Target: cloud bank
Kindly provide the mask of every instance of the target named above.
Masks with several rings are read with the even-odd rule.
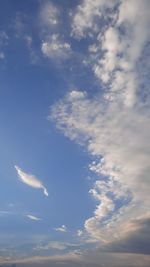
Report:
[[[93,158],[89,168],[91,172],[97,175],[97,179],[90,191],[91,195],[96,202],[96,206],[92,216],[84,222],[84,229],[85,233],[91,241],[99,241],[102,247],[106,244],[116,247],[122,244],[122,252],[128,252],[149,253],[146,247],[149,243],[149,236],[145,237],[150,216],[149,211],[149,206],[150,200],[149,193],[150,181],[149,177],[150,169],[150,147],[149,143],[150,129],[149,123],[150,119],[150,92],[146,82],[148,77],[146,52],[149,48],[150,5],[150,1],[103,1],[99,0],[95,1],[87,0],[89,1],[82,1],[72,17],[72,31],[71,36],[77,40],[81,40],[87,38],[87,43],[92,42],[88,47],[88,51],[85,55],[88,60],[91,71],[95,76],[99,83],[99,91],[90,98],[86,91],[77,90],[71,91],[61,100],[52,107],[50,117],[56,124],[57,128],[61,130],[66,136],[78,143],[85,146],[88,152]],[[139,248],[131,249],[131,245],[136,239],[140,243]]]

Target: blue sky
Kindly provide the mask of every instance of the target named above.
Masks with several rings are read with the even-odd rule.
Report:
[[[107,0],[82,0],[78,1],[26,0],[1,0],[0,17],[0,117],[1,122],[0,155],[0,264],[8,264],[15,263],[21,266],[31,266],[36,265],[43,266],[77,266],[114,267],[135,266],[148,267],[150,263],[150,239],[149,228],[150,224],[149,173],[150,169],[149,154],[150,114],[149,65],[148,57],[149,51],[150,2],[146,0]]]

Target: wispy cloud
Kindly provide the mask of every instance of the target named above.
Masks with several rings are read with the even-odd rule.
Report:
[[[4,59],[5,58],[5,54],[2,52],[0,52],[0,59]]]
[[[47,2],[43,4],[44,3],[42,3],[39,16],[40,18],[41,23],[45,26],[48,27],[49,30],[54,27],[57,26],[58,22],[59,22],[59,18],[60,12],[58,8],[59,7],[56,7],[52,2],[48,2],[47,0]]]
[[[34,175],[26,173],[23,171],[17,166],[15,166],[15,168],[16,170],[20,181],[26,184],[31,187],[35,188],[36,189],[43,189],[43,191],[46,197],[47,195],[48,197],[48,192],[46,188],[39,179],[34,176]]]
[[[67,59],[71,56],[72,52],[71,45],[67,40],[66,42],[63,31],[64,30],[61,26],[60,28],[60,23],[62,19],[61,17],[62,15],[60,11],[60,7],[57,5],[50,2],[46,2],[46,4],[41,4],[40,16],[39,18],[41,25],[41,33],[42,37],[41,50],[44,56],[55,61],[55,62],[58,61]]]
[[[29,214],[28,216],[27,214],[27,218],[29,218],[29,219],[34,221],[38,221],[43,220],[41,218],[34,216]]]
[[[15,214],[11,211],[5,210],[0,210],[0,217],[12,215]]]
[[[57,250],[63,250],[67,248],[67,244],[63,242],[56,241],[52,241],[47,244],[45,245],[39,245],[34,249],[39,251],[44,250],[48,250],[52,249]]]
[[[61,232],[67,232],[67,227],[64,225],[60,226],[62,227],[54,228],[54,230]]]

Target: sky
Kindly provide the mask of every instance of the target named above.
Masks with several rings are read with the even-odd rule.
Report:
[[[149,140],[150,134],[150,64],[149,60],[150,42],[150,0],[144,0],[12,0],[0,0],[0,119],[1,123],[0,142],[0,266],[8,266],[15,264],[21,267],[43,266],[56,267],[62,266],[69,267],[150,267],[150,144]]]

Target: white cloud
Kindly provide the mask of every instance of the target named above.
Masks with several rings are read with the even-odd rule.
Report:
[[[115,100],[117,98],[124,104],[131,106],[135,104],[136,100],[136,88],[138,84],[138,78],[136,74],[136,65],[145,46],[150,36],[149,32],[150,20],[149,7],[150,9],[149,1],[145,0],[141,2],[142,1],[131,0],[133,1],[121,1],[117,12],[116,13],[118,16],[115,21],[115,23],[113,18],[108,25],[103,28],[102,33],[100,32],[97,38],[96,44],[94,44],[96,56],[93,57],[97,59],[94,62],[93,70],[95,74],[102,83],[107,86],[107,91],[106,98],[110,100]],[[106,14],[102,12],[102,16],[105,16]],[[89,51],[92,53],[91,48]]]
[[[81,98],[72,98],[70,93],[64,101],[53,107],[52,117],[56,121],[58,128],[62,129],[66,135],[80,143],[85,143],[89,152],[98,159],[90,167],[91,171],[96,172],[98,176],[109,177],[101,181],[98,180],[90,192],[96,200],[98,204],[92,217],[85,222],[85,228],[92,237],[100,239],[114,238],[115,234],[115,229],[119,229],[119,225],[125,224],[125,222],[131,215],[136,216],[140,213],[148,210],[149,196],[148,189],[150,184],[149,179],[150,164],[148,155],[149,147],[149,141],[150,129],[148,121],[150,116],[149,111],[143,112],[137,109],[132,109],[125,107],[120,107],[119,103],[109,102],[106,104],[102,97],[97,95],[97,100],[89,100],[86,96]],[[118,198],[122,202],[123,209],[117,209],[117,202]],[[126,213],[126,217],[122,216]]]
[[[77,229],[77,236],[81,237],[83,235],[83,231],[79,229],[78,231]]]
[[[54,230],[61,232],[67,232],[67,227],[64,225],[60,226],[62,227],[54,228]]]
[[[46,38],[46,40],[42,43],[42,47],[41,48],[44,55],[49,58],[56,59],[64,59],[69,57],[71,52],[71,47],[69,43],[62,40],[62,38],[57,34],[52,34],[50,37]]]
[[[38,189],[43,189],[45,196],[48,196],[48,192],[46,188],[43,185],[41,181],[37,179],[34,175],[26,173],[23,171],[17,166],[15,166],[15,168],[16,170],[20,181],[26,184],[31,187]]]
[[[101,18],[101,13],[105,7],[112,7],[115,3],[117,1],[107,0],[94,0],[96,1],[88,0],[83,0],[79,6],[78,6],[76,11],[73,17],[72,29],[72,33],[75,37],[80,38],[86,37],[89,33],[93,35],[93,34],[98,32],[100,27],[97,23],[97,20],[100,16]]]
[[[40,221],[42,219],[40,218],[35,216],[28,214],[30,215],[27,215],[28,218],[34,221]]]
[[[8,42],[9,38],[6,32],[4,31],[0,31],[0,46],[4,46],[8,45]]]
[[[40,19],[42,23],[42,25],[43,23],[45,27],[46,26],[50,28],[56,26],[58,23],[59,13],[60,13],[58,8],[55,6],[54,6],[52,2],[46,2],[46,5],[44,2],[44,5],[42,4],[40,12]]]
[[[41,7],[40,15],[41,33],[42,38],[41,49],[42,52],[45,57],[52,59],[56,61],[66,59],[70,57],[71,53],[72,52],[70,43],[65,40],[64,41],[64,36],[63,32],[59,26],[58,28],[58,24],[59,24],[61,20],[61,16],[60,12],[59,7],[55,5],[51,2],[46,2],[46,4],[42,4]]]
[[[150,25],[150,2],[146,0],[142,1],[137,0],[123,1],[83,0],[76,10],[73,16],[72,27],[72,37],[79,38],[86,38],[89,45],[89,35],[91,38],[90,43],[85,54],[85,60],[90,66],[96,77],[98,78],[100,90],[93,98],[89,98],[87,93],[79,90],[74,90],[68,93],[65,98],[52,107],[50,118],[55,121],[56,125],[66,136],[80,144],[86,146],[88,153],[94,157],[94,161],[89,166],[90,171],[97,175],[97,179],[89,192],[95,201],[96,206],[91,217],[86,220],[84,224],[84,237],[86,231],[89,236],[91,241],[99,241],[108,242],[121,239],[123,231],[128,228],[128,224],[132,218],[137,219],[148,212],[150,199],[148,189],[150,185],[149,179],[150,165],[150,147],[149,143],[150,129],[149,123],[150,117],[150,96],[147,89],[147,99],[143,99],[143,91],[146,92],[147,85],[143,80],[142,73],[148,72],[146,68],[148,60],[144,55],[144,51],[148,45],[150,35],[148,30]]]

